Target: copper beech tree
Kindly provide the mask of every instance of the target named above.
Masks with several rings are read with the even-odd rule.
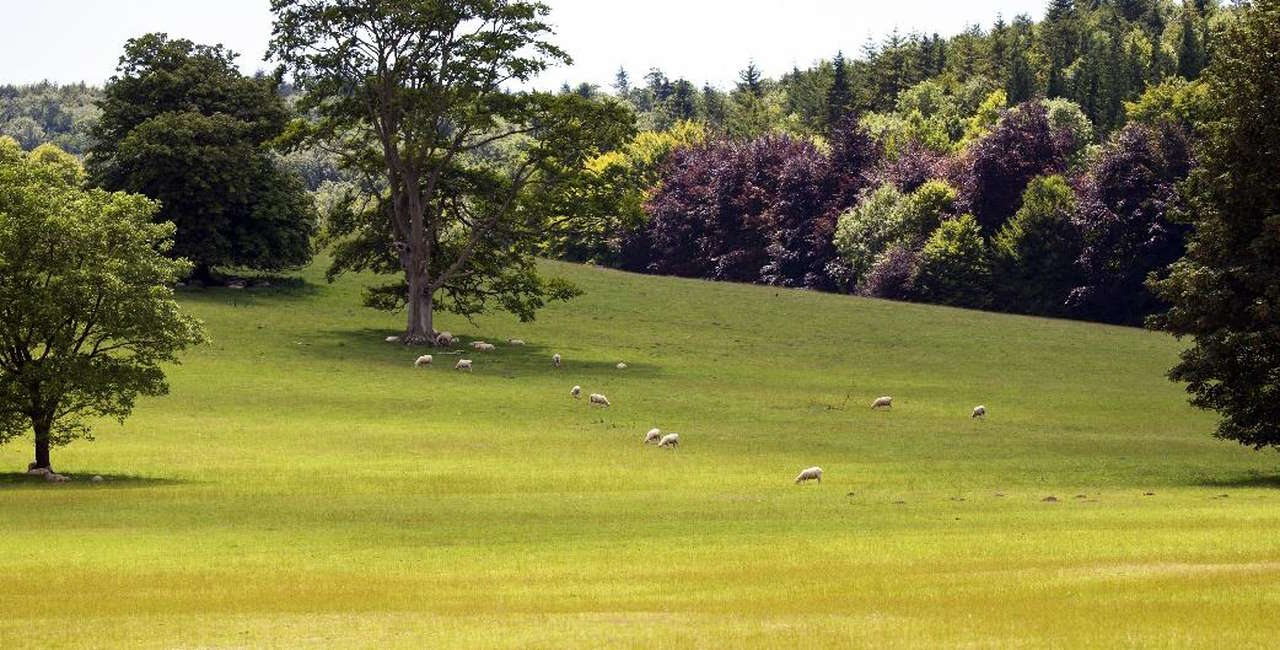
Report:
[[[573,296],[572,286],[538,277],[535,256],[548,230],[573,226],[575,188],[581,188],[585,160],[620,145],[634,131],[631,113],[614,102],[520,90],[520,86],[550,66],[569,62],[569,57],[549,41],[548,7],[536,2],[492,0],[273,0],[274,32],[268,56],[282,61],[305,96],[298,107],[309,117],[295,124],[295,140],[318,145],[338,155],[346,168],[364,179],[362,197],[350,197],[330,219],[328,235],[334,244],[330,276],[360,269],[401,276],[397,282],[368,291],[368,305],[388,309],[408,308],[404,342],[421,345],[435,342],[434,313],[441,308],[468,316],[496,306],[527,320],[547,301]]]

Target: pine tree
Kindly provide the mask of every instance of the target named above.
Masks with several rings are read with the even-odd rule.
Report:
[[[739,73],[739,81],[738,88],[740,91],[749,92],[757,98],[762,98],[764,94],[763,85],[763,76],[760,70],[756,65],[754,61],[750,61],[747,67]]]
[[[834,72],[834,78],[833,83],[827,94],[828,120],[828,127],[833,128],[839,124],[849,109],[853,99],[848,77],[849,73],[842,51],[837,53],[833,64]]]
[[[625,97],[629,96],[631,89],[629,75],[624,67],[620,67],[615,76],[613,87],[619,97]]]

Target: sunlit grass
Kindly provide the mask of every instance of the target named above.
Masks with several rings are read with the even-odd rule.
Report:
[[[923,646],[1268,646],[1280,632],[1280,500],[1275,458],[1212,439],[1213,416],[1193,411],[1163,373],[1177,355],[1177,342],[1142,331],[768,289],[651,278],[550,263],[546,271],[577,281],[588,293],[524,326],[500,315],[444,324],[458,335],[500,343],[497,354],[473,353],[475,373],[455,373],[449,356],[427,371],[410,367],[417,352],[382,343],[400,321],[359,307],[357,278],[326,286],[314,268],[303,287],[185,292],[182,302],[208,323],[214,341],[171,372],[172,396],[143,402],[126,426],[102,425],[98,441],[55,451],[54,466],[78,480],[60,487],[0,475],[0,648],[67,646],[556,647]],[[682,434],[681,449],[663,452],[640,443],[653,425]],[[567,395],[572,384],[609,395],[614,408],[599,411]],[[30,455],[24,441],[0,449],[0,468],[21,470]],[[822,485],[793,486],[795,472],[814,464],[826,470]],[[895,396],[894,412],[871,412],[868,402],[882,393]],[[990,408],[987,422],[967,417],[979,402]],[[564,354],[567,368],[552,369],[551,353]],[[502,346],[511,337],[526,339],[528,348]]]

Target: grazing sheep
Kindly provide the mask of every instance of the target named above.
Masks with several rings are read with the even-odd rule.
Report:
[[[555,368],[560,368],[562,365],[562,358],[560,354],[557,353],[552,356],[553,363]]]
[[[660,429],[655,428],[648,431],[644,439],[644,444],[648,445],[649,444],[659,442],[662,436]]]
[[[679,444],[679,434],[671,433],[662,437],[658,444],[658,448],[676,448]]]
[[[427,366],[431,366],[433,362],[433,355],[424,355],[415,360],[414,364],[415,368],[420,367]]]
[[[623,362],[619,362],[615,367],[619,370],[625,370],[629,367],[628,366],[627,364]]]
[[[871,406],[872,409],[889,408],[891,409],[893,400],[892,396],[883,396],[876,399]]]
[[[455,338],[453,334],[447,331],[438,334],[436,338],[436,344],[441,347],[450,347],[455,343]]]
[[[384,339],[386,343],[398,343],[401,341],[401,337],[397,336],[391,336]]]
[[[465,370],[469,372],[473,371],[473,360],[462,359],[464,360],[459,360],[455,366],[455,370]]]
[[[575,385],[571,390],[571,396],[575,399],[579,399],[581,394],[582,390],[580,386]]]
[[[821,482],[823,471],[820,467],[812,467],[801,471],[794,481],[797,485],[808,481],[815,480],[819,483]]]
[[[971,419],[982,418],[986,417],[986,406],[980,405],[973,409],[971,416]]]
[[[525,346],[526,342],[520,339],[509,339],[508,344],[515,346]]]
[[[591,394],[589,397],[589,403],[592,405],[597,405],[605,407],[610,407],[611,405],[607,397],[601,394]]]

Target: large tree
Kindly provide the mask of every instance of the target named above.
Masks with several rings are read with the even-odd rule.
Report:
[[[1173,305],[1169,312],[1150,320],[1151,324],[1181,337],[1192,337],[1194,343],[1169,374],[1173,380],[1186,383],[1195,406],[1217,410],[1222,416],[1217,435],[1255,448],[1280,447],[1280,186],[1280,114],[1275,105],[1280,93],[1280,2],[1266,0],[1250,4],[1219,42],[1207,74],[1209,114],[1218,117],[1205,128],[1207,137],[1199,151],[1198,165],[1189,182],[1193,230],[1184,259],[1174,264],[1168,278],[1153,285],[1156,291]]]
[[[469,316],[495,304],[527,319],[548,299],[569,297],[569,287],[538,278],[533,260],[537,242],[551,228],[572,222],[571,206],[556,198],[556,188],[574,186],[586,160],[623,142],[633,131],[630,111],[613,102],[511,89],[554,64],[570,62],[568,55],[549,41],[548,8],[541,3],[512,0],[272,0],[276,20],[269,55],[284,63],[305,95],[300,105],[314,120],[300,132],[304,139],[338,153],[349,170],[362,174],[372,199],[347,217],[331,274],[359,268],[402,275],[403,280],[371,291],[365,302],[381,308],[407,307],[406,344],[434,343],[433,316],[438,306]]]
[[[180,312],[170,286],[191,267],[188,262],[166,258],[175,227],[168,223],[152,223],[159,205],[142,196],[83,189],[84,173],[75,159],[48,144],[24,155],[13,140],[0,137],[0,444],[31,431],[35,442],[34,467],[50,468],[50,448],[90,435],[89,421],[104,416],[122,420],[131,412],[137,395],[161,395],[168,391],[162,365],[176,362],[176,352],[203,339],[201,324]]]
[[[143,194],[162,203],[156,219],[177,224],[173,253],[195,262],[195,276],[207,282],[214,266],[240,266],[272,271],[300,266],[310,260],[316,212],[301,179],[281,167],[268,145],[282,134],[289,114],[278,92],[279,77],[245,78],[235,65],[236,55],[220,46],[206,46],[156,33],[128,40],[116,74],[104,89],[101,119],[93,131],[97,141],[88,160],[93,181],[105,189]]]

